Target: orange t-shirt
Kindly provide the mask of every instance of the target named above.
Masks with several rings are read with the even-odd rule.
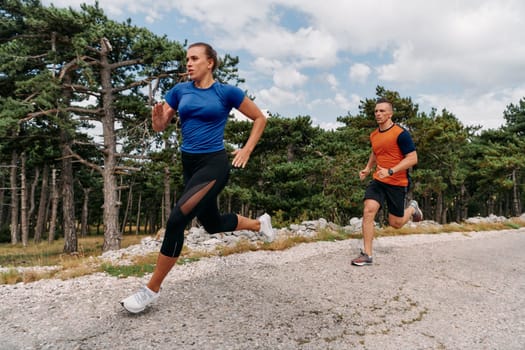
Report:
[[[415,146],[410,135],[407,130],[397,124],[395,124],[387,130],[381,131],[378,128],[370,134],[370,138],[377,165],[387,169],[391,168],[398,164],[405,156],[407,154],[415,151]],[[373,178],[384,183],[397,186],[408,186],[408,170],[394,173],[393,175],[380,179],[378,178],[376,173],[374,173]]]

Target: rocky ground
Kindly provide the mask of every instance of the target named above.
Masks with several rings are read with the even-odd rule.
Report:
[[[352,239],[336,242],[322,242],[302,244],[285,251],[260,251],[221,257],[213,257],[176,267],[165,281],[159,300],[142,314],[132,316],[118,302],[139,287],[150,277],[120,279],[101,273],[69,280],[43,280],[32,283],[0,286],[2,301],[0,305],[0,349],[199,349],[498,349],[522,349],[525,342],[525,258],[525,229],[500,231],[383,237],[375,241],[375,265],[367,267],[352,267],[349,262],[359,251],[362,241]],[[151,241],[130,249],[157,249]]]

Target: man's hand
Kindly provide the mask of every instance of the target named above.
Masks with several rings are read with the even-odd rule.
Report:
[[[367,168],[364,169],[359,172],[359,177],[362,182],[369,174],[370,174],[371,170]]]
[[[388,177],[390,176],[388,172],[388,168],[383,168],[378,165],[377,168],[376,173],[379,178],[383,178]]]

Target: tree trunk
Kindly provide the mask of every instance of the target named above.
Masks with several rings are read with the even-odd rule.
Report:
[[[50,244],[54,241],[56,233],[56,227],[58,207],[59,197],[56,180],[57,176],[57,171],[54,167],[52,170],[51,191],[51,213],[49,226],[48,241]]]
[[[4,218],[5,220],[4,214],[4,210],[5,204],[4,206],[5,192],[5,179],[3,170],[1,171],[0,172],[0,228],[1,230],[4,226]],[[0,164],[0,168],[4,167]]]
[[[88,225],[89,203],[89,195],[92,189],[90,188],[83,188],[83,195],[84,193],[83,200],[81,218],[81,226],[80,231],[81,237],[86,237],[88,233]]]
[[[100,80],[101,78],[102,104],[104,114],[101,119],[103,131],[104,153],[103,181],[104,187],[103,191],[104,197],[103,215],[104,225],[104,238],[103,251],[114,250],[120,249],[121,243],[121,234],[119,231],[119,219],[118,215],[120,204],[117,197],[117,185],[115,176],[115,172],[117,163],[117,158],[114,109],[113,104],[114,100],[111,81],[111,67],[108,61],[108,55],[110,48],[104,40],[102,40]]]
[[[11,230],[10,228],[11,236],[11,243],[14,245],[18,243],[19,231],[19,224],[18,220],[19,216],[19,203],[17,174],[18,154],[16,150],[12,152],[11,163],[10,177],[11,189]]]
[[[439,223],[443,223],[442,219],[443,209],[443,194],[440,190],[440,192],[438,192],[436,202],[436,212],[435,217],[437,222]]]
[[[49,170],[49,165],[46,163],[44,166],[42,174],[42,180],[38,211],[36,223],[35,228],[34,241],[37,243],[41,241],[43,232],[45,228],[47,215],[47,204],[48,200],[47,196],[49,189],[48,190]]]
[[[35,214],[36,206],[35,202],[36,198],[35,199],[36,190],[38,183],[40,179],[40,168],[36,166],[35,171],[34,178],[31,184],[31,189],[29,195],[29,201],[30,205],[28,213],[29,234],[34,233]]]
[[[136,218],[136,234],[138,235],[140,231],[140,226],[141,208],[141,201],[142,193],[139,193],[138,204]]]
[[[461,216],[458,221],[459,222],[460,222],[468,218],[468,200],[469,200],[467,188],[466,188],[465,184],[462,184],[461,187]]]
[[[491,195],[488,200],[487,203],[487,211],[486,216],[490,215],[495,213],[495,195]]]
[[[133,196],[132,190],[133,186],[131,185],[130,184],[128,194],[126,207],[122,224],[121,232],[124,234],[125,232],[129,214],[132,208],[131,209],[132,203],[132,194]]]
[[[67,128],[61,128],[60,131],[62,163],[61,179],[62,181],[62,207],[64,242],[63,253],[73,253],[78,251],[78,241],[75,223],[74,188],[74,181],[72,159],[70,151],[72,143],[70,132]],[[65,88],[64,93],[64,99],[70,101],[71,90]],[[65,85],[71,84],[71,74],[66,74],[63,81]],[[62,115],[66,126],[68,124],[68,115]]]
[[[445,210],[443,210],[440,223],[444,224],[447,223],[447,216],[449,209],[446,205],[444,209]]]
[[[22,244],[25,248],[28,244],[29,235],[28,216],[28,209],[27,205],[28,201],[27,190],[26,164],[26,160],[27,160],[25,152],[22,152],[20,159],[20,176],[21,180],[20,185],[20,212],[21,234],[21,238]]]
[[[512,173],[513,189],[513,196],[512,201],[513,207],[512,205],[513,216],[519,216],[521,213],[519,198],[520,198],[519,193],[519,186],[516,174],[517,173],[517,169],[513,169]]]

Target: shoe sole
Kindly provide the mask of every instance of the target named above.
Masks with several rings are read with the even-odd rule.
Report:
[[[362,266],[371,265],[374,263],[368,262],[364,262],[360,263],[354,262],[352,260],[351,264],[355,266]]]
[[[130,312],[131,313],[136,314],[141,312],[145,310],[145,308],[139,309],[134,309],[134,310],[127,308],[124,304],[124,302],[120,302],[120,303],[126,311]]]

